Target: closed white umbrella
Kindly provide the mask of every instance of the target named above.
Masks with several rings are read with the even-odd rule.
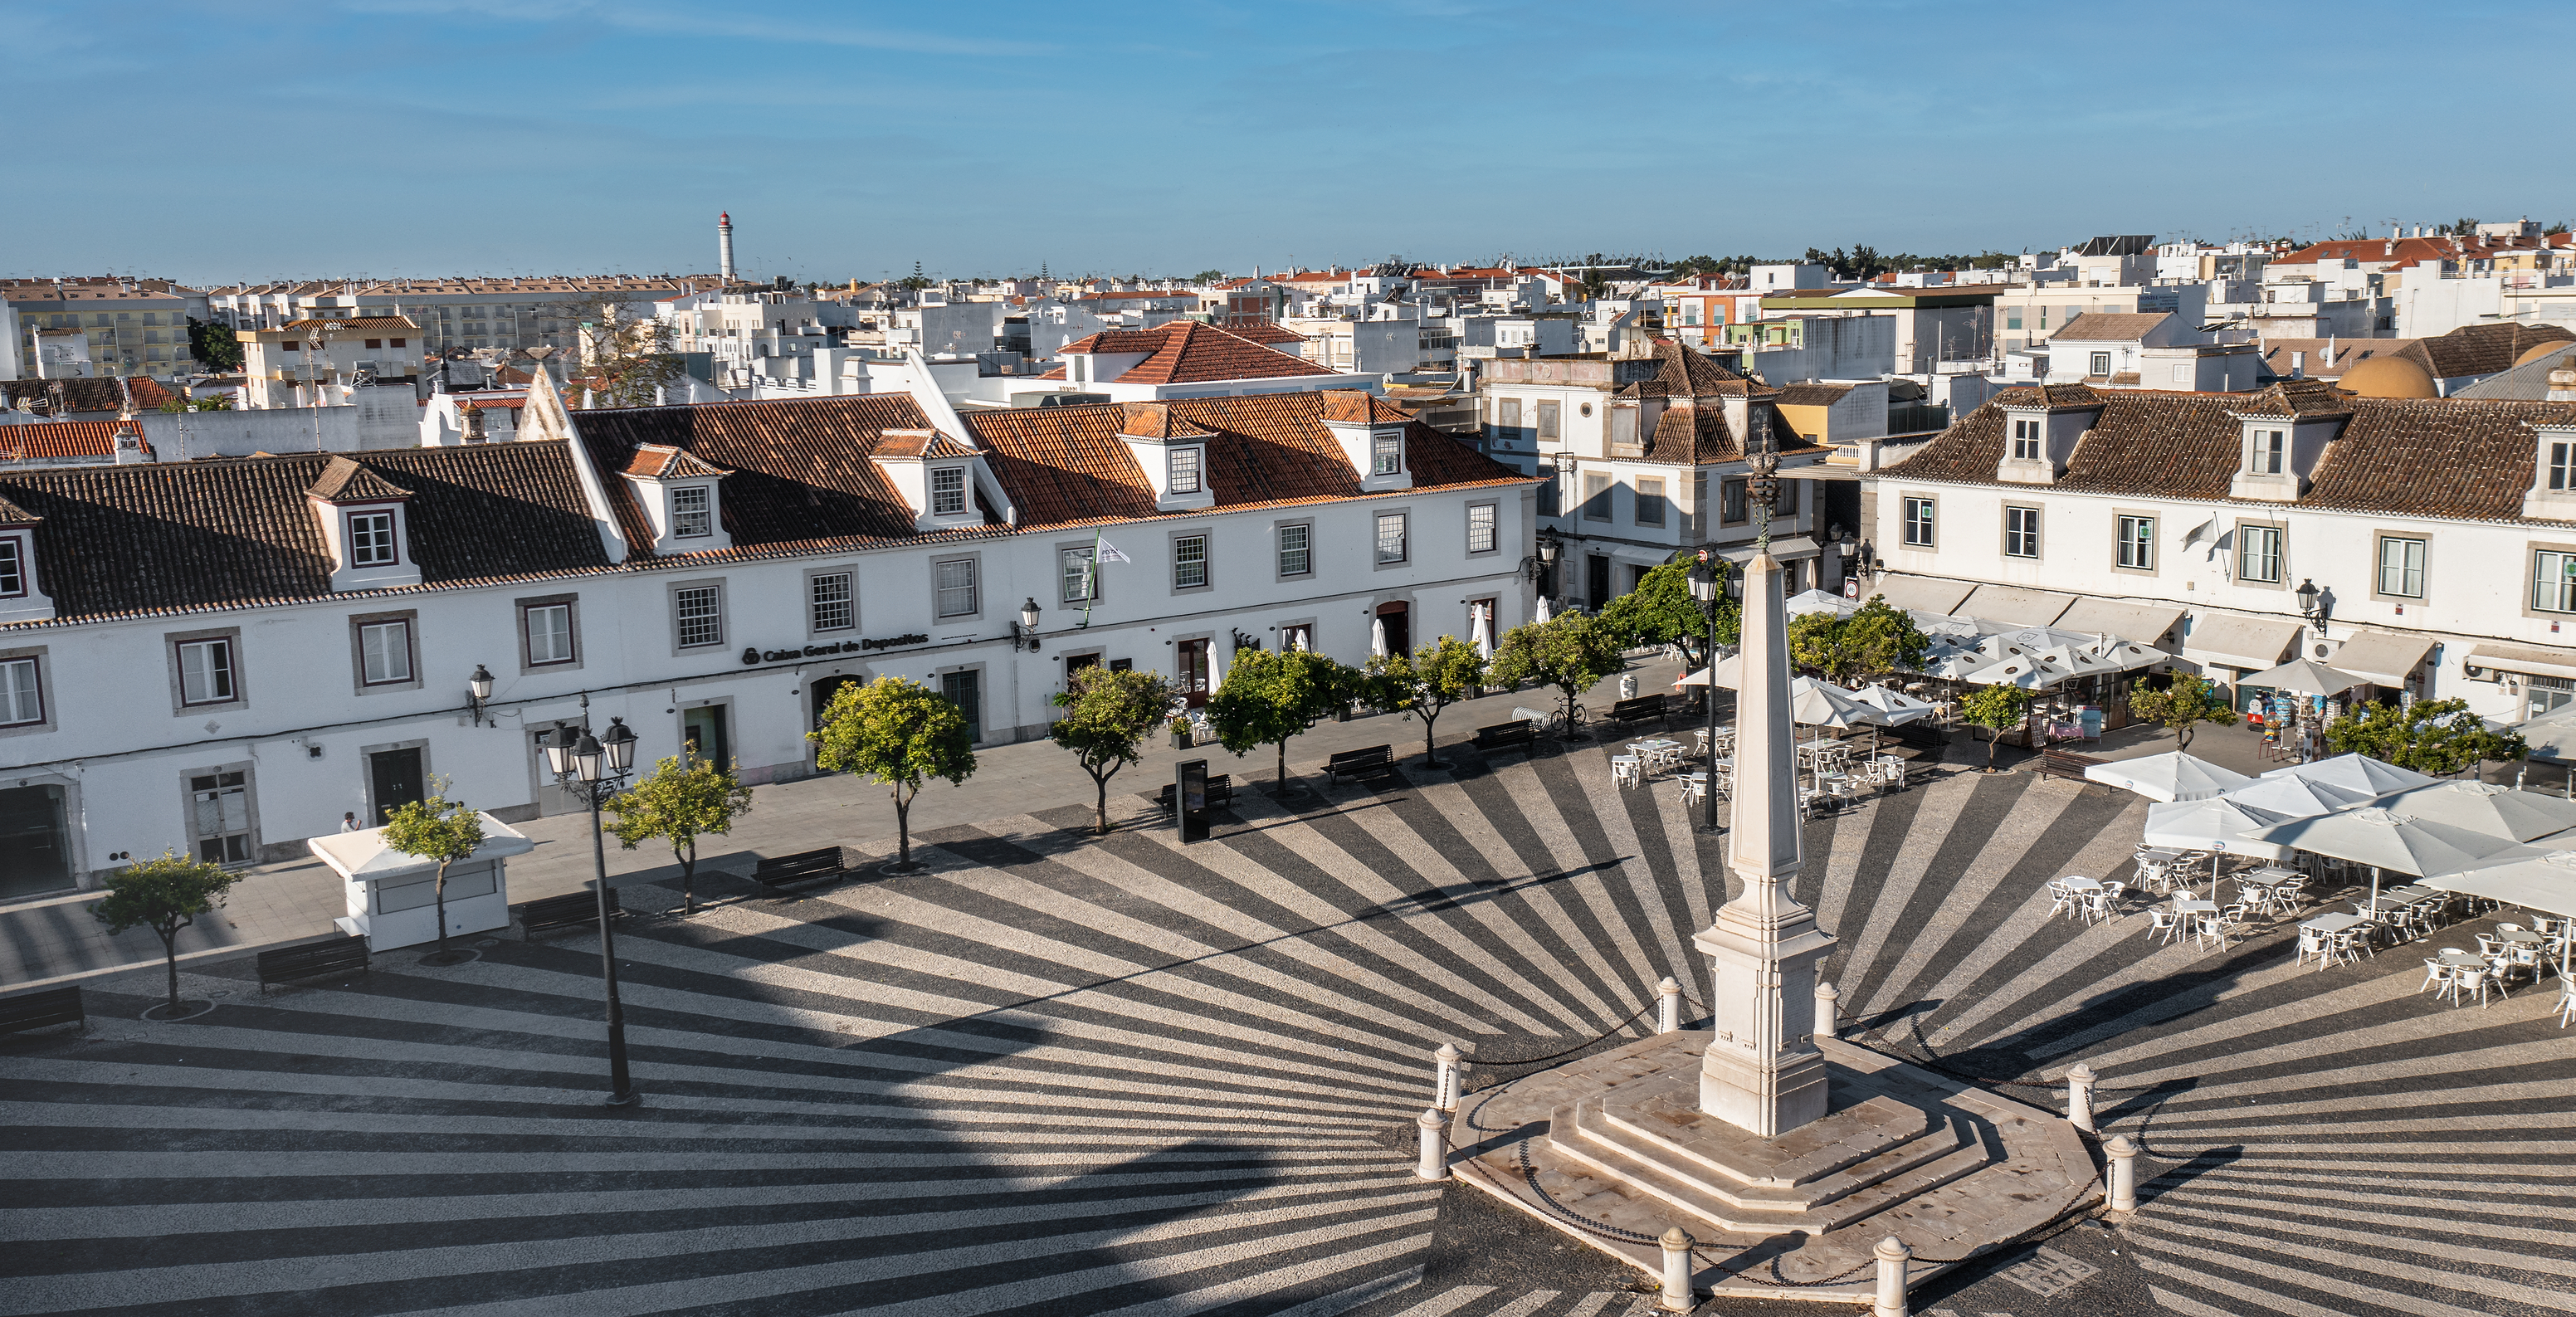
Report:
[[[1371,655],[1375,657],[1384,657],[1387,653],[1387,638],[1385,625],[1382,618],[1373,618],[1370,647]]]
[[[2280,666],[2242,678],[2238,685],[2261,687],[2314,696],[2332,696],[2366,683],[2368,679],[2304,659],[2297,659]]]
[[[1534,617],[1535,622],[1543,624],[1552,620],[1553,612],[1549,599],[1545,596],[1540,596],[1537,602]]]
[[[2152,755],[2089,765],[2084,777],[2162,802],[2207,800],[2231,793],[2258,780],[2179,751],[2170,751]]]
[[[1489,661],[1492,657],[1493,647],[1491,635],[1492,611],[1489,605],[1480,604],[1474,607],[1472,624],[1475,635],[1475,645],[1480,659]]]

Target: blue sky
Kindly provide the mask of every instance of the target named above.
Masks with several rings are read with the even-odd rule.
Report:
[[[2328,236],[2343,225],[2576,215],[2576,176],[2543,113],[2559,91],[2542,53],[2576,38],[2576,5],[1977,5],[1882,2],[1482,4],[1461,0],[1159,4],[673,3],[669,0],[0,1],[13,78],[0,208],[0,275],[136,272],[203,282],[299,276],[710,270],[716,212],[732,211],[745,273],[823,280],[894,273],[1175,273],[1338,261],[1538,259],[1590,251],[1777,254],[1863,242],[1887,251],[2022,250],[2109,232]]]

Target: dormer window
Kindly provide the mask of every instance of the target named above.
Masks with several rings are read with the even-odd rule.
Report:
[[[2278,475],[2283,473],[2287,449],[2287,438],[2285,430],[2275,429],[2265,430],[2259,429],[2252,432],[2248,452],[2247,473],[2257,475]]]
[[[1203,486],[1202,470],[1205,450],[1200,446],[1173,447],[1167,451],[1168,471],[1168,492],[1172,495],[1190,495],[1200,493]]]
[[[965,468],[961,467],[939,467],[931,471],[931,492],[932,516],[961,516],[966,510]]]
[[[2554,441],[2548,444],[2547,489],[2554,492],[2576,492],[2576,444],[2565,441]]]
[[[1393,433],[1378,433],[1372,439],[1372,474],[1378,476],[1391,476],[1401,474],[1403,470],[1403,444],[1402,435],[1400,431]]]
[[[705,486],[687,486],[671,489],[673,538],[696,538],[709,536],[712,532],[711,513],[712,509],[711,490]]]
[[[0,596],[10,597],[23,596],[26,592],[26,575],[23,557],[23,539],[17,536],[0,536]]]
[[[2012,424],[2011,457],[2016,460],[2036,461],[2041,457],[2043,441],[2043,422],[2035,418],[2025,419],[2015,419]]]
[[[399,556],[394,514],[389,511],[353,513],[348,518],[348,536],[350,547],[350,566],[355,567],[381,567],[397,565]]]

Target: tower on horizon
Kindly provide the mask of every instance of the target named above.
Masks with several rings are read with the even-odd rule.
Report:
[[[729,286],[735,279],[733,231],[728,212],[720,212],[718,228],[719,250],[719,270],[721,279]]]

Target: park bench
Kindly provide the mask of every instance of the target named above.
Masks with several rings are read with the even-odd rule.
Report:
[[[2038,769],[2042,775],[2085,785],[2089,782],[2085,770],[2091,766],[2108,761],[2098,757],[2051,747],[2043,751]]]
[[[0,998],[0,1034],[17,1033],[66,1023],[85,1026],[85,1012],[79,987],[75,984]]]
[[[798,884],[838,880],[851,872],[846,851],[836,846],[783,856],[762,858],[757,863],[751,877],[757,883],[774,891]]]
[[[1534,753],[1536,736],[1532,723],[1525,718],[1478,729],[1470,744],[1479,751],[1486,754],[1516,749],[1526,754]]]
[[[537,934],[596,922],[598,898],[595,892],[583,891],[529,902],[520,908],[524,940]],[[610,914],[623,914],[616,888],[611,887],[608,896]]]
[[[1329,784],[1345,777],[1364,781],[1397,775],[1394,756],[1389,744],[1333,754],[1323,769]]]
[[[261,993],[270,986],[295,980],[369,969],[369,948],[365,937],[345,935],[260,951],[256,959],[256,970]]]
[[[1234,790],[1229,774],[1219,774],[1208,777],[1205,783],[1205,803],[1210,806],[1231,805]],[[1169,811],[1175,809],[1177,783],[1164,783],[1158,793],[1157,802],[1160,808]]]
[[[1649,721],[1662,725],[1668,724],[1669,714],[1665,695],[1659,693],[1615,702],[1608,716],[1609,723],[1621,733]]]

